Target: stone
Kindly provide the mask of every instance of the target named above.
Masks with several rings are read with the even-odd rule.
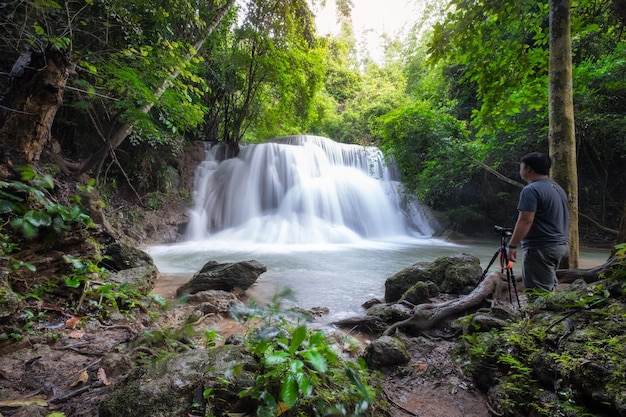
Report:
[[[176,296],[194,294],[200,291],[214,290],[231,291],[238,289],[244,291],[254,284],[260,275],[266,271],[266,267],[257,261],[253,260],[230,263],[219,263],[215,261],[211,261],[204,265],[202,269],[193,276],[192,279],[177,289]]]
[[[386,367],[402,365],[407,364],[411,358],[404,343],[400,340],[394,337],[388,336],[383,336],[371,342],[371,344],[367,346],[363,354],[363,358],[370,368],[379,370]]]

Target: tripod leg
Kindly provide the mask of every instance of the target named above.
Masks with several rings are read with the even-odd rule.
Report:
[[[512,269],[507,269],[507,280],[509,283],[509,300],[512,305],[513,303],[511,297],[511,287],[512,285],[514,291],[517,303],[519,308],[521,307],[520,303],[519,294],[518,295],[515,279],[515,277],[512,271]]]
[[[481,280],[485,278],[487,274],[489,269],[493,264],[498,257],[501,251],[501,248],[498,248],[492,257],[490,261],[487,266],[483,272],[481,279]]]

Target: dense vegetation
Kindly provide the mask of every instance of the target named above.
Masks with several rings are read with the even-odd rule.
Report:
[[[320,134],[338,141],[379,145],[400,165],[406,184],[429,204],[446,215],[451,227],[467,233],[488,233],[493,223],[513,223],[517,188],[488,172],[490,168],[515,181],[518,156],[535,149],[547,151],[548,4],[524,1],[513,4],[455,1],[430,3],[405,39],[388,39],[384,62],[374,62],[354,38],[350,17],[351,1],[339,2],[340,34],[322,37],[316,33],[313,13],[319,5],[300,1],[201,2],[192,0],[174,3],[156,0],[137,2],[8,2],[3,4],[0,59],[5,149],[13,143],[6,133],[11,119],[28,109],[15,107],[33,77],[29,72],[39,54],[51,62],[54,50],[62,53],[70,68],[61,85],[62,102],[46,121],[50,123],[51,137],[41,139],[43,151],[60,155],[64,169],[91,174],[102,188],[129,190],[133,198],[146,203],[153,193],[170,191],[178,154],[191,140],[218,140],[230,144],[235,154],[241,141],[264,141],[287,134]],[[619,226],[623,205],[625,141],[622,134],[624,123],[624,8],[618,0],[578,0],[571,4],[575,115],[580,188],[581,238],[610,242]]]
[[[41,250],[70,242],[57,237],[75,234],[85,239],[107,220],[89,218],[103,206],[113,214],[129,202],[153,209],[173,197],[187,199],[189,191],[179,185],[180,154],[194,141],[222,141],[236,154],[242,142],[260,142],[291,134],[318,134],[343,142],[378,145],[399,165],[406,186],[445,217],[449,228],[470,234],[491,233],[495,224],[510,225],[515,219],[517,160],[529,150],[548,150],[549,3],[526,0],[509,2],[451,0],[431,2],[405,39],[388,39],[384,62],[373,61],[357,44],[350,21],[351,0],[338,1],[342,31],[336,36],[319,36],[313,23],[317,3],[304,0],[225,0],[8,1],[0,4],[0,250],[3,281],[17,270],[32,270],[34,266],[11,255],[36,241]],[[581,219],[580,230],[584,241],[612,245],[626,240],[625,206],[626,112],[626,3],[622,0],[576,0],[571,3],[574,96]],[[480,366],[495,359],[509,367],[492,371],[512,386],[524,379],[531,390],[544,386],[526,380],[537,351],[527,345],[547,338],[533,327],[532,334],[493,333],[469,336],[466,347]],[[295,392],[310,390],[302,368],[287,370],[285,356],[312,355],[305,347],[323,345],[317,337],[296,326],[292,340],[281,340],[260,379],[289,373],[283,399],[296,404]],[[93,242],[92,259],[67,259],[71,274],[55,276],[54,286],[83,287],[102,272],[97,242]],[[584,310],[606,302],[614,320],[623,321],[623,306],[606,300],[625,298],[619,285],[604,290],[601,286],[575,302]],[[32,298],[55,292],[46,276],[39,276],[41,287],[15,279]],[[265,393],[263,379],[249,393],[264,402],[268,415],[275,412],[277,393]],[[559,362],[569,366],[557,370],[571,379],[578,364],[561,351],[549,353]],[[371,392],[362,386],[348,401],[355,415]],[[89,294],[95,300],[118,300],[106,286]],[[611,333],[606,345],[618,356],[622,337]],[[555,403],[560,409],[581,397],[567,392]],[[309,378],[318,377],[319,363],[310,360]],[[526,400],[506,393],[511,409]],[[334,377],[340,381],[360,382],[355,373]],[[594,310],[575,326],[599,320]],[[576,407],[559,415],[586,415]],[[610,392],[620,390],[622,382],[611,380]],[[521,355],[501,354],[502,345]],[[587,342],[585,350],[604,348]],[[535,409],[536,415],[548,415],[549,411]],[[325,360],[335,359],[331,351]]]

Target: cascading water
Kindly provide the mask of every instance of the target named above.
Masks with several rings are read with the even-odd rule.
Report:
[[[334,244],[353,243],[364,240],[387,240],[405,237],[429,237],[440,227],[427,208],[420,205],[415,197],[404,194],[395,167],[385,163],[383,155],[378,148],[343,144],[319,136],[293,136],[279,139],[270,143],[243,146],[237,158],[219,161],[220,144],[208,149],[205,161],[197,168],[194,191],[195,207],[191,212],[185,240],[214,240],[266,244]]]

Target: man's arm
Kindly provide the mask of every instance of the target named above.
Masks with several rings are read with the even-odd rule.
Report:
[[[508,259],[513,262],[516,262],[516,257],[517,249],[516,247],[526,235],[529,231],[534,221],[535,216],[535,212],[525,211],[520,211],[511,237],[508,244],[515,247],[508,247]]]

